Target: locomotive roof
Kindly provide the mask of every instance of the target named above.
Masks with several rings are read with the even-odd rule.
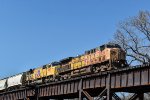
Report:
[[[121,48],[120,45],[119,45],[115,43],[106,43],[108,44],[104,44],[105,46],[109,46],[119,48]],[[102,45],[102,46],[103,46],[103,45]]]
[[[90,54],[88,53],[95,52],[97,50],[95,49],[100,49],[101,51],[105,49],[106,48],[121,48],[120,45],[119,45],[115,43],[106,43],[108,44],[104,44],[95,48],[85,51],[85,54]]]
[[[54,66],[59,65],[61,63],[56,61],[54,62],[52,62],[51,65]]]

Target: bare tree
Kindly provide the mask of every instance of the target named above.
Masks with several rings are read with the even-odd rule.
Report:
[[[127,55],[128,63],[131,64],[136,61],[136,62],[141,63],[146,63],[150,62],[150,13],[147,11],[140,11],[138,15],[134,17],[131,17],[126,20],[119,23],[119,26],[114,36],[114,39],[116,43],[117,43],[126,51]]]
[[[150,61],[150,12],[146,11],[140,11],[138,15],[133,17],[131,17],[119,23],[118,29],[117,30],[114,36],[114,39],[116,43],[117,43],[126,51],[128,63],[131,64],[135,63],[133,62],[140,63],[149,63]],[[127,97],[131,97],[129,95],[126,97],[124,93],[121,93],[122,97],[123,100],[127,100]],[[144,95],[145,99],[145,100],[149,100],[147,99],[150,98],[150,93],[147,93]]]

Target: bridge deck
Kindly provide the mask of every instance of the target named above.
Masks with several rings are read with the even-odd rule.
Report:
[[[4,92],[0,94],[0,100],[22,100],[27,97],[33,100],[34,97],[38,97],[40,100],[40,98],[44,100],[51,98],[55,98],[59,99],[66,98],[73,98],[77,97],[81,98],[81,97],[83,94],[88,98],[96,96],[101,95],[105,88],[109,88],[111,92],[109,92],[109,94],[113,94],[115,92],[125,92],[138,93],[142,94],[141,93],[149,92],[150,90],[150,65],[149,64],[145,65],[137,66],[133,68],[127,68],[113,71],[107,72],[103,72],[85,76],[80,77],[62,81],[57,82],[53,82],[48,84],[41,85],[36,88],[24,88],[8,92]],[[110,98],[106,100],[111,100]]]

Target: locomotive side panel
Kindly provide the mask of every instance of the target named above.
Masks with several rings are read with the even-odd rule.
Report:
[[[81,58],[82,57],[75,57],[77,58],[73,58],[73,60],[71,62],[71,69],[76,69],[81,67],[82,66],[81,63],[82,65]]]
[[[103,63],[105,61],[109,61],[107,60],[111,59],[110,52],[111,49],[107,48],[103,50],[102,53],[102,59]]]
[[[43,77],[46,77],[47,75],[47,68],[43,68]]]
[[[86,64],[85,63],[85,55],[82,55],[81,58],[81,65],[83,68]]]
[[[43,68],[41,66],[40,68],[36,68],[34,71],[35,80],[43,77]]]
[[[52,67],[48,67],[47,70],[47,76],[55,75],[56,73],[55,68],[58,66],[54,66]]]

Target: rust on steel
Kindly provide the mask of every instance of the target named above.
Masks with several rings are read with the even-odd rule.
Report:
[[[25,87],[21,89],[16,90],[7,92],[4,92],[0,93],[0,100],[23,100],[27,99],[32,100],[38,100],[37,98],[41,98],[39,100],[42,100],[44,98],[43,100],[48,100],[50,98],[54,99],[58,99],[60,100],[64,98],[78,98],[82,99],[82,97],[85,97],[91,99],[89,100],[93,100],[92,96],[93,97],[100,95],[108,97],[107,98],[107,100],[111,100],[112,97],[117,98],[118,98],[116,94],[113,93],[118,92],[126,92],[135,93],[135,94],[131,99],[131,100],[135,98],[140,98],[140,100],[142,100],[143,96],[143,93],[148,92],[150,92],[150,66],[149,64],[145,64],[145,65],[138,66],[121,69],[112,71],[97,73],[90,75],[83,76],[70,79],[61,81],[48,83],[41,85],[38,86],[38,88],[31,88]]]

